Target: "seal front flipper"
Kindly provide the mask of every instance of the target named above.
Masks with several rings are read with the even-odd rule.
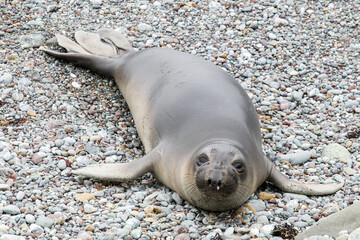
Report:
[[[85,177],[95,178],[108,181],[123,182],[135,179],[149,172],[153,172],[155,163],[160,157],[160,156],[157,150],[153,149],[153,150],[143,157],[126,163],[99,164],[95,164],[91,165],[72,171],[73,174],[87,176]]]
[[[274,164],[271,164],[271,168],[269,177],[268,177],[267,181],[271,182],[277,187],[285,192],[297,193],[307,195],[325,195],[332,194],[339,190],[344,186],[344,182],[340,183],[318,184],[314,183],[303,183],[295,181],[290,179],[278,170],[276,168]],[[266,156],[265,159],[270,161]]]

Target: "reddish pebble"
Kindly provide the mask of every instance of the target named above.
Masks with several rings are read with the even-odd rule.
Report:
[[[42,157],[40,155],[36,154],[35,153],[32,157],[32,160],[34,164],[38,164],[42,162]]]
[[[189,231],[183,226],[177,226],[176,228],[175,226],[174,232],[178,233],[179,234],[186,233]]]
[[[189,235],[185,233],[182,233],[180,234],[175,237],[175,240],[190,240],[190,236]]]

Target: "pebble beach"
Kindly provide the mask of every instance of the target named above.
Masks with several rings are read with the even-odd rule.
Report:
[[[192,1],[158,0],[154,1],[78,0],[50,1],[38,0],[0,0],[0,240],[59,239],[97,240],[114,239],[175,239],[179,240],[198,239],[268,239],[272,240],[291,239],[320,220],[342,210],[360,200],[360,1],[253,0],[249,1]],[[212,62],[231,74],[247,92],[257,110],[261,125],[264,152],[284,174],[297,181],[323,183],[344,182],[344,187],[334,194],[326,196],[307,196],[282,192],[268,183],[264,183],[247,202],[247,206],[221,213],[207,212],[196,208],[180,198],[178,194],[161,184],[150,174],[129,183],[109,183],[72,175],[71,170],[95,163],[110,163],[131,161],[144,155],[144,150],[128,108],[113,80],[56,59],[38,49],[42,46],[58,50],[55,34],[62,34],[72,39],[76,30],[94,32],[102,27],[122,32],[136,50],[156,47],[171,48],[194,55]],[[352,232],[340,231],[338,238],[327,236],[310,236],[308,240],[360,239],[360,229]]]

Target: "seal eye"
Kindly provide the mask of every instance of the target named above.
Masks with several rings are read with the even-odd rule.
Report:
[[[198,167],[199,166],[200,166],[209,161],[208,157],[205,155],[200,155],[197,160]]]
[[[235,171],[242,172],[244,170],[243,165],[240,161],[236,161],[231,165],[237,170]]]

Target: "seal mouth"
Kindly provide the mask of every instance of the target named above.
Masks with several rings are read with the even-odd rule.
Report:
[[[206,164],[198,168],[196,175],[196,184],[199,190],[205,194],[210,195],[214,193],[219,194],[226,197],[232,194],[236,191],[238,183],[238,179],[234,171],[230,169],[222,168],[217,168],[210,165],[212,164]]]

